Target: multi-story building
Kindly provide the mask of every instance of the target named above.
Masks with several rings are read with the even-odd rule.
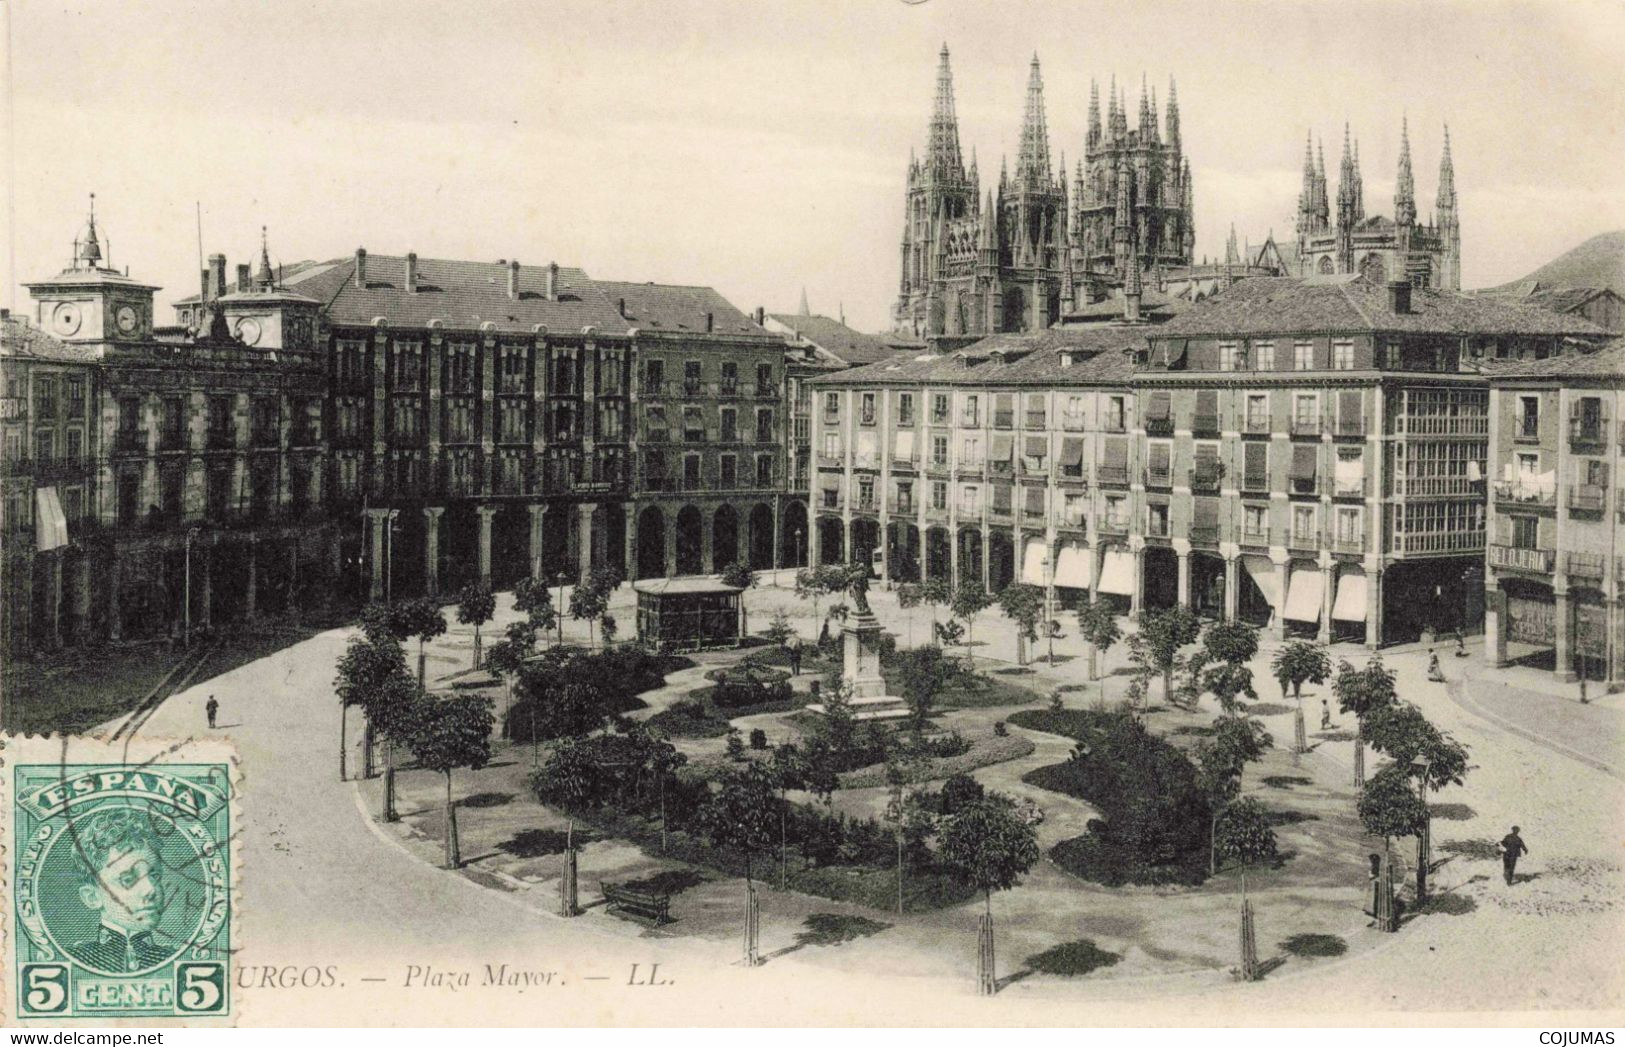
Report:
[[[81,347],[62,342],[19,317],[0,311],[0,368],[4,373],[0,413],[0,548],[3,599],[0,603],[0,653],[10,657],[36,646],[57,647],[78,632],[85,612],[74,581],[82,582],[83,549],[69,539],[68,520],[81,521],[91,489],[96,428],[91,406],[95,403],[95,372],[89,365],[93,357]]]
[[[1403,122],[1392,218],[1366,214],[1357,142],[1352,144],[1346,126],[1335,215],[1330,208],[1323,150],[1315,157],[1306,142],[1302,184],[1297,213],[1296,276],[1362,273],[1373,283],[1406,279],[1416,287],[1456,291],[1460,289],[1460,228],[1448,129],[1445,128],[1433,221],[1425,224],[1419,221],[1407,126]]]
[[[816,523],[813,562],[872,562],[886,581],[925,577],[978,582],[995,590],[1017,580],[1068,590],[1089,590],[1097,577],[1118,578],[1130,530],[1127,465],[1134,410],[1131,386],[1132,352],[1144,346],[1143,326],[1125,326],[993,335],[953,352],[887,361],[828,375],[814,381],[815,485],[811,493]]]
[[[1500,666],[1512,658],[1550,666],[1561,679],[1572,680],[1581,671],[1590,679],[1625,680],[1625,622],[1620,603],[1625,587],[1625,493],[1619,488],[1625,459],[1625,341],[1615,341],[1595,352],[1487,364],[1490,387],[1490,514],[1485,628],[1489,663]]]
[[[326,448],[320,417],[325,383],[313,336],[317,303],[277,288],[265,263],[254,292],[211,299],[207,331],[153,328],[153,295],[156,290],[105,264],[93,218],[67,270],[26,285],[34,301],[34,345],[45,331],[78,363],[71,373],[55,378],[55,367],[8,354],[4,361],[8,389],[15,376],[30,375],[35,549],[58,549],[44,597],[34,600],[32,644],[161,636],[226,618],[250,618],[327,598],[342,588],[336,522],[326,518],[319,477]]]
[[[352,257],[296,266],[282,275],[282,288],[320,302],[319,344],[326,367],[325,419],[331,432],[331,499],[365,516],[369,595],[376,598],[406,591],[441,592],[480,577],[504,587],[523,575],[552,579],[607,564],[634,578],[710,572],[737,561],[770,568],[805,546],[805,507],[787,505],[785,345],[710,289],[595,280],[572,268],[376,255],[359,248]],[[196,303],[178,303],[183,319]]]
[[[1290,627],[1312,630],[1322,639],[1362,636],[1372,646],[1478,625],[1485,542],[1485,465],[1489,436],[1489,393],[1478,366],[1502,356],[1544,357],[1560,352],[1566,338],[1597,338],[1599,329],[1581,318],[1349,275],[1319,278],[1244,280],[1149,333],[1150,357],[1134,376],[1141,424],[1136,433],[1134,509],[1142,537],[1137,601],[1154,607],[1179,602],[1267,624],[1277,637]]]

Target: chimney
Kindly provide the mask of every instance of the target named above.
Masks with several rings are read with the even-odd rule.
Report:
[[[765,306],[757,306],[754,312],[754,321],[758,326],[762,326],[765,321]]]
[[[1134,323],[1141,322],[1141,296],[1139,292],[1125,293],[1125,310],[1124,315],[1127,322]]]
[[[713,313],[709,311],[705,313],[705,333],[712,333],[714,329],[714,317]]]
[[[211,298],[217,298],[225,294],[227,264],[225,256],[217,253],[209,256],[210,274]]]
[[[248,289],[251,284],[251,265],[241,263],[236,266],[236,286],[238,291],[243,291]]]
[[[516,260],[512,260],[507,263],[508,269],[507,294],[512,299],[519,299],[519,281],[520,263]]]
[[[545,280],[545,296],[548,301],[558,301],[557,281],[559,268],[556,262],[551,262],[547,265]]]
[[[624,297],[617,298],[617,307],[618,315],[623,319],[627,318],[626,305],[626,301]]]
[[[415,252],[408,252],[405,261],[405,290],[409,293],[416,293],[418,289],[418,257]]]
[[[206,267],[200,271],[200,302],[205,305],[209,302],[211,297],[210,292],[211,288],[210,275],[210,270]]]
[[[367,253],[365,247],[358,247],[355,252],[355,286],[359,289],[366,289],[368,282],[366,270]]]
[[[1396,314],[1405,314],[1411,312],[1411,285],[1408,279],[1387,282],[1388,302],[1389,310]]]

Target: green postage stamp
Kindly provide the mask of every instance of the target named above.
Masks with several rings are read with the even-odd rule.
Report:
[[[108,743],[79,739],[6,739],[9,830],[6,840],[12,1013],[19,1019],[172,1018],[230,1017],[232,1011],[234,778],[232,761],[219,744],[167,746],[148,740]]]

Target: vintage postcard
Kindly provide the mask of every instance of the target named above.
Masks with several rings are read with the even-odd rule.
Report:
[[[0,846],[5,1022],[27,1026],[312,1027],[1605,1025],[1625,1021],[1625,677],[1625,5],[1615,2],[760,0],[4,1],[5,282],[0,283]]]

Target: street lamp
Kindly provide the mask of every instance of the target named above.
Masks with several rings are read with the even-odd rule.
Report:
[[[395,532],[400,509],[389,509],[386,517],[387,523],[385,537],[385,602],[389,605],[392,601],[392,574],[393,536]]]
[[[185,539],[185,593],[183,607],[183,646],[189,649],[190,643],[190,605],[191,558],[190,553],[192,544],[200,534],[200,528],[194,526],[188,529]]]
[[[1431,760],[1425,755],[1418,755],[1411,763],[1410,768],[1418,782],[1418,791],[1423,810],[1423,820],[1418,840],[1417,884],[1416,889],[1418,903],[1425,899],[1427,890],[1427,876],[1430,865],[1431,851],[1431,814],[1428,808],[1428,776],[1431,766]]]

